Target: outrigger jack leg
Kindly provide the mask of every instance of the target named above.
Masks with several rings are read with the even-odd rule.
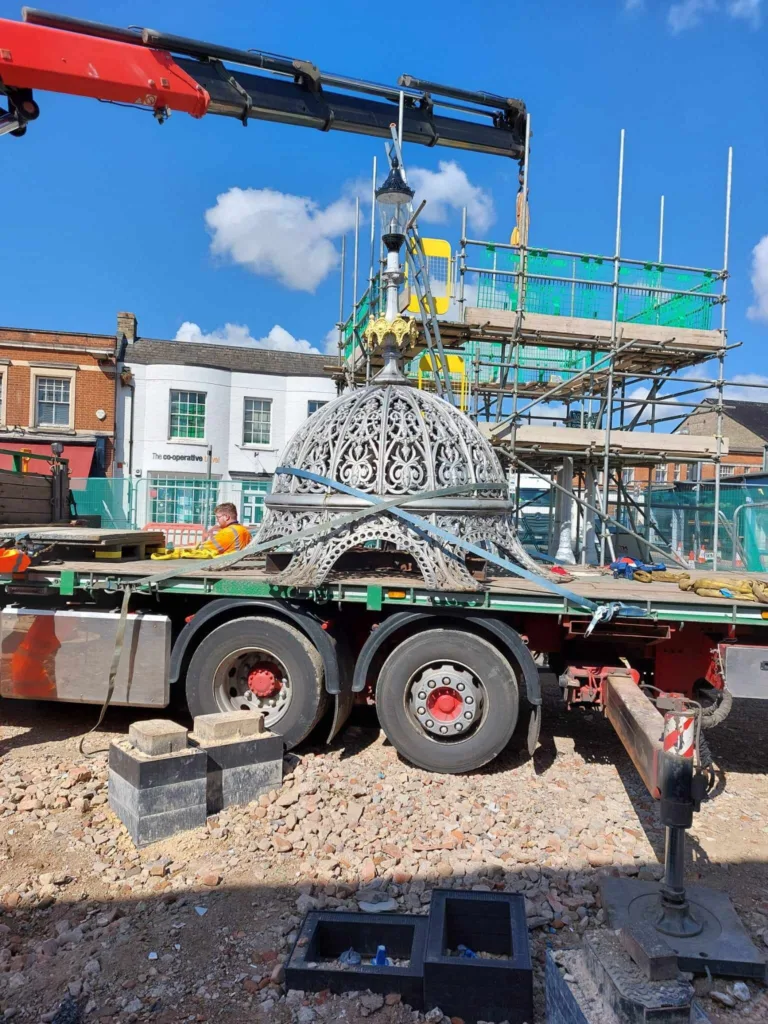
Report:
[[[707,968],[714,975],[766,980],[766,960],[751,941],[727,895],[702,886],[684,886],[685,835],[705,793],[704,777],[693,767],[698,738],[698,708],[692,702],[663,697],[654,703],[639,700],[640,694],[632,690],[628,679],[616,675],[608,678],[606,711],[653,795],[660,797],[660,816],[666,830],[665,873],[661,883],[606,877],[601,884],[603,904],[611,928],[633,932],[635,943],[647,937],[649,948],[646,952],[648,963],[666,946],[676,957],[680,970],[702,974]],[[663,719],[657,708],[665,712]]]

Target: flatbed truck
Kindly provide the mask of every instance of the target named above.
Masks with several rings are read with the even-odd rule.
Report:
[[[557,674],[567,706],[585,705],[608,714],[630,747],[637,739],[633,713],[616,706],[616,685],[628,700],[653,703],[660,695],[676,694],[702,701],[708,715],[723,717],[733,696],[768,697],[768,607],[754,602],[702,597],[669,583],[627,581],[596,573],[569,583],[569,596],[545,591],[534,582],[500,574],[488,576],[481,592],[449,593],[426,589],[418,576],[390,569],[338,570],[318,589],[279,586],[263,559],[251,556],[218,570],[215,560],[174,570],[148,558],[111,563],[83,557],[30,566],[23,574],[0,576],[1,697],[103,703],[123,609],[126,629],[110,703],[161,709],[182,693],[192,715],[237,709],[263,712],[267,727],[283,735],[288,749],[300,744],[324,721],[329,739],[337,734],[356,701],[374,704],[384,732],[403,757],[424,769],[449,773],[470,771],[492,760],[513,740],[533,751],[541,726],[540,667],[545,663]],[[586,596],[605,612],[598,616],[572,602],[573,594]],[[621,617],[609,616],[616,601],[624,603]]]

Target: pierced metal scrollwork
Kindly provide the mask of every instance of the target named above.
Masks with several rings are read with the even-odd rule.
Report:
[[[325,406],[306,421],[289,442],[280,461],[284,466],[302,468],[383,499],[470,483],[504,484],[504,475],[496,454],[471,420],[442,399],[404,384],[374,385],[347,394]],[[411,556],[428,587],[441,590],[477,590],[481,586],[466,567],[464,549],[436,540],[385,510],[295,545],[292,561],[277,578],[280,583],[298,586],[320,586],[343,553],[372,541],[382,541]],[[498,489],[481,489],[456,499],[432,499],[409,508],[454,535],[540,571],[517,539],[511,516],[512,506]],[[327,486],[286,474],[276,477],[273,491],[266,499],[267,511],[259,533],[262,542],[332,520],[364,503]]]

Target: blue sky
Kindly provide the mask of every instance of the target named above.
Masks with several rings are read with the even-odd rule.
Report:
[[[425,0],[413,7],[352,3],[201,2],[47,0],[46,6],[69,14],[119,25],[137,24],[243,48],[258,48],[311,60],[325,70],[394,84],[401,73],[523,98],[531,111],[534,136],[530,168],[531,244],[607,254],[613,246],[619,130],[627,130],[623,253],[640,259],[656,258],[659,195],[666,194],[666,260],[715,267],[721,266],[727,146],[735,150],[729,318],[731,340],[745,343],[729,357],[729,375],[768,374],[768,240],[762,249],[763,320],[746,314],[756,301],[750,281],[754,248],[768,233],[768,15],[759,0],[596,0],[590,2],[489,0],[483,5]],[[319,347],[338,316],[338,272],[332,268],[341,230],[348,230],[350,184],[369,175],[373,155],[384,155],[381,141],[257,122],[245,129],[228,118],[174,116],[160,128],[148,114],[69,97],[39,94],[42,114],[23,139],[1,138],[4,267],[0,324],[111,333],[118,308],[136,311],[142,335],[173,338],[183,323],[196,324],[204,336],[232,324],[247,326],[244,336],[262,339],[274,328]],[[466,177],[444,183],[447,198],[475,196],[487,236],[507,241],[513,223],[517,167],[501,158],[411,147],[405,152],[409,166],[436,172],[440,161],[455,161]],[[295,254],[249,249],[249,239],[238,233],[238,195],[253,216],[254,193],[230,190],[258,190],[257,201],[292,219],[302,240]],[[444,224],[422,227],[457,240],[460,215],[448,202]],[[320,251],[320,267],[309,284],[297,270]],[[21,4],[1,1],[0,16],[17,19]],[[487,197],[491,198],[496,219],[489,225]],[[395,11],[403,22],[388,34]]]

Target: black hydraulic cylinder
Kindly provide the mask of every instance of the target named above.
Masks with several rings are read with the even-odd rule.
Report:
[[[662,824],[674,828],[690,828],[693,822],[694,803],[692,787],[693,777],[693,759],[674,755],[665,752],[660,755],[659,776],[661,797],[660,804],[660,819]]]
[[[398,118],[392,104],[363,96],[354,96],[328,90],[311,91],[288,79],[258,75],[227,69],[224,75],[219,65],[178,57],[177,64],[210,94],[209,113],[241,119],[245,117],[314,128],[323,131],[335,130],[391,139],[390,125]],[[442,146],[520,159],[524,156],[524,125],[517,129],[438,115],[420,107],[405,106],[403,120],[403,141],[430,146]],[[231,76],[238,85],[239,90],[227,79]],[[248,96],[247,109],[244,93]]]
[[[24,6],[22,10],[22,20],[31,24],[122,42],[141,45],[142,41],[140,29],[121,28],[57,13],[48,12]]]
[[[409,75],[401,75],[398,82],[401,86],[421,92],[451,98],[457,100],[504,111],[511,110],[518,114],[525,114],[526,108],[524,102],[518,99],[505,97],[480,91],[472,91],[450,86],[446,86],[416,78]]]

